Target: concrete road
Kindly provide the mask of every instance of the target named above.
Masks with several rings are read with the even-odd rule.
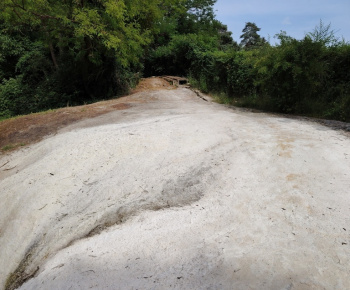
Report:
[[[350,289],[350,139],[342,133],[315,123],[261,113],[245,112],[202,100],[186,87],[172,90],[159,90],[137,93],[128,97],[124,109],[74,124],[36,144],[0,158],[0,288],[41,289]]]

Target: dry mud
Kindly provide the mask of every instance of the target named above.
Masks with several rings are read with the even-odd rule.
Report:
[[[238,111],[200,99],[191,91],[185,88],[173,90],[157,90],[137,93],[124,99],[124,106],[113,112],[73,124],[38,143],[0,157],[0,289],[58,289],[350,289],[350,138],[340,132],[315,123],[264,114]]]

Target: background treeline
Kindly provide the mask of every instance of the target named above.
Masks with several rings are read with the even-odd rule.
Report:
[[[63,106],[80,104],[114,97],[126,93],[142,76],[161,75],[165,74],[186,76],[203,91],[215,93],[228,101],[239,105],[248,106],[280,112],[295,113],[350,121],[350,45],[344,41],[337,39],[333,30],[322,22],[301,40],[297,40],[282,32],[277,35],[278,44],[273,46],[259,36],[259,28],[253,23],[248,22],[243,29],[240,44],[236,43],[225,25],[216,20],[213,10],[214,0],[36,0],[0,0],[0,119],[22,114]]]
[[[301,40],[297,40],[281,32],[275,36],[277,45],[272,46],[258,34],[259,28],[253,23],[248,22],[242,32],[240,45],[224,42],[220,36],[226,35],[219,32],[219,36],[211,36],[204,34],[175,35],[167,45],[159,47],[154,51],[151,58],[153,74],[162,74],[169,73],[190,76],[191,82],[205,92],[216,94],[219,100],[237,105],[284,113],[292,113],[324,118],[330,118],[345,121],[350,121],[350,45],[342,39],[337,38],[330,25],[326,25],[322,21],[309,33]]]

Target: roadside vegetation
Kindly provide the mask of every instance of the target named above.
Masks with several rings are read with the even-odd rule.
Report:
[[[188,77],[192,83],[204,92],[215,94],[222,102],[271,111],[350,121],[350,44],[339,38],[329,24],[320,23],[302,39],[296,40],[282,31],[275,36],[277,44],[272,45],[259,35],[260,28],[254,23],[248,21],[243,28],[240,43],[236,43],[225,25],[215,19],[213,7],[216,0],[125,0],[55,1],[45,0],[35,1],[3,0],[0,4],[0,120],[18,115],[61,107],[89,103],[103,99],[109,99],[125,94],[143,77],[155,75],[176,75]]]

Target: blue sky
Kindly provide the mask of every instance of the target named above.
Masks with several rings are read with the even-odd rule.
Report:
[[[350,41],[350,0],[239,0],[218,0],[214,7],[217,19],[228,26],[228,30],[232,32],[232,36],[236,41],[240,42],[240,36],[246,22],[254,22],[261,28],[260,35],[268,39],[270,35],[270,43],[275,44],[277,41],[272,37],[282,30],[287,32],[287,34],[297,39],[303,38],[306,33],[312,31],[319,22],[321,18],[324,24],[331,23],[331,27],[336,31],[339,37],[343,36],[345,40]]]

